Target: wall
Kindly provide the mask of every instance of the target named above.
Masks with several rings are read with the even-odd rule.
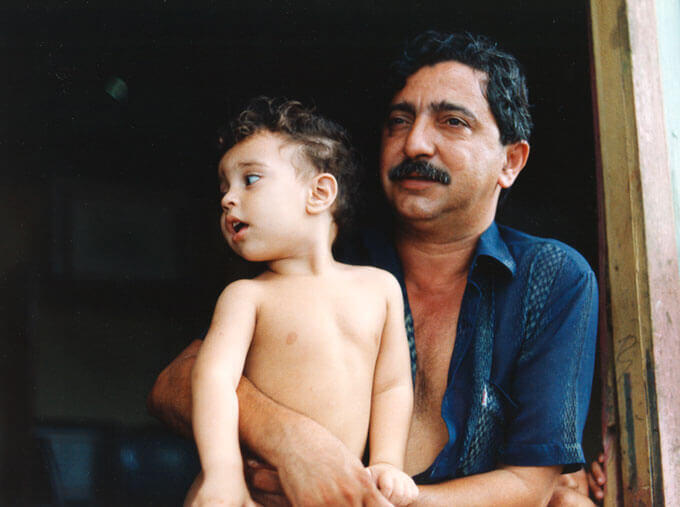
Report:
[[[677,251],[680,252],[680,57],[680,3],[675,0],[656,0],[656,11],[658,23],[658,36],[660,60],[668,151],[673,185],[675,219],[677,242]]]

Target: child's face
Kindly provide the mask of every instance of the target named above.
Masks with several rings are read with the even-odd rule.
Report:
[[[304,229],[306,214],[305,208],[308,194],[310,177],[298,175],[292,162],[297,147],[279,135],[264,131],[251,136],[232,147],[223,157],[219,165],[220,190],[223,194],[221,202],[222,210],[221,225],[222,231],[229,245],[237,254],[250,261],[269,261],[284,258],[295,254],[298,247],[295,240]]]

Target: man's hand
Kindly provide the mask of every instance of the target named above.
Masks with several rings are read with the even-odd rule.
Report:
[[[217,474],[207,476],[202,471],[198,476],[191,487],[184,502],[184,507],[207,507],[211,506],[238,507],[258,507],[258,505],[251,499],[243,479],[241,469],[234,471],[227,471],[223,474],[219,470]]]
[[[147,409],[150,414],[164,423],[177,433],[187,438],[193,438],[191,418],[192,402],[191,371],[201,345],[202,340],[195,340],[184,349],[159,375],[147,399]]]
[[[388,507],[392,505],[378,490],[369,473],[363,466],[360,460],[355,456],[335,437],[312,420],[305,420],[288,435],[289,442],[286,448],[290,451],[282,454],[278,473],[267,466],[249,459],[246,464],[246,477],[252,490],[253,498],[260,503],[268,505],[320,506],[324,505],[355,506],[359,505],[368,506]],[[287,500],[280,496],[283,492]]]
[[[589,471],[582,469],[574,473],[561,475],[559,481],[551,499],[549,506],[554,507],[587,506],[595,505],[593,501],[600,505],[604,498],[604,487],[606,483],[606,476],[603,469],[605,461],[605,457],[603,453],[599,453],[597,460],[592,462]]]
[[[591,497],[595,499],[597,502],[601,502],[604,498],[604,488],[606,484],[606,475],[604,471],[605,457],[604,453],[600,453],[597,458],[597,460],[592,462],[589,473],[587,475],[588,488],[590,492]]]
[[[595,505],[588,497],[588,488],[585,471],[582,469],[576,472],[561,475],[551,497],[548,507],[591,507]]]

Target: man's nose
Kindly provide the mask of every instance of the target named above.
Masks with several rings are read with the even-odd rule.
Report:
[[[416,120],[409,131],[404,146],[404,153],[408,158],[415,159],[434,156],[435,152],[435,142],[434,138],[435,132],[427,119],[421,117]]]

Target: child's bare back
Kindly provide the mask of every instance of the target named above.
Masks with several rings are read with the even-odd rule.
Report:
[[[389,311],[398,312],[401,306],[399,287],[391,275],[375,268],[338,265],[331,273],[315,276],[284,276],[267,273],[252,281],[238,282],[250,285],[256,308],[256,325],[243,372],[259,389],[276,401],[310,417],[331,431],[359,456],[363,453],[368,429],[374,373],[381,340]]]

